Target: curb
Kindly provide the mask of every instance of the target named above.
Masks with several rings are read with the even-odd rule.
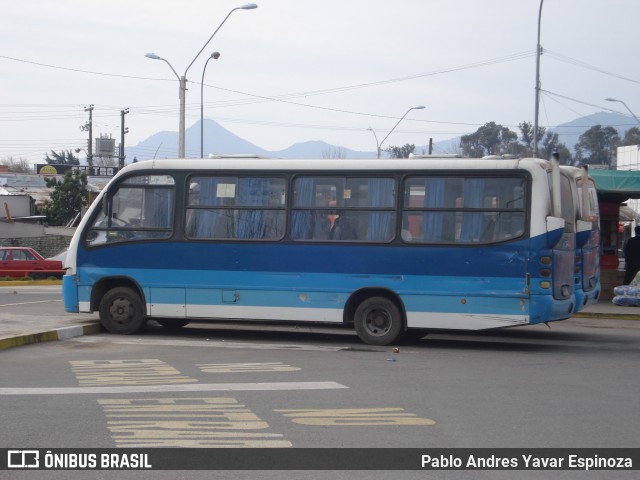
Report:
[[[578,312],[580,313],[573,314],[571,318],[583,318],[600,319],[607,320],[612,319],[617,320],[621,320],[640,321],[640,314],[615,313],[599,312]]]
[[[62,285],[62,280],[31,280],[27,281],[13,280],[7,281],[0,281],[0,287],[5,286],[27,286],[48,285]]]
[[[100,323],[93,323],[61,328],[44,332],[18,335],[11,337],[0,339],[0,351],[6,349],[33,344],[53,341],[64,340],[80,336],[93,334],[101,332],[101,328]]]

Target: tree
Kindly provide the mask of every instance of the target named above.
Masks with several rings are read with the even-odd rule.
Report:
[[[573,163],[571,152],[565,144],[559,142],[559,138],[557,133],[547,132],[542,142],[542,148],[539,149],[540,157],[547,159],[550,159],[554,152],[557,152],[559,156],[559,160],[561,164],[572,165]]]
[[[640,145],[640,127],[633,127],[628,129],[625,134],[619,146]]]
[[[410,154],[414,153],[415,149],[415,144],[406,144],[401,147],[395,146],[391,146],[384,150],[389,153],[391,158],[408,158]]]
[[[579,137],[579,142],[575,145],[576,157],[577,162],[589,164],[595,164],[610,165],[613,151],[618,145],[620,140],[617,130],[609,126],[604,128],[600,125],[596,125],[588,130]]]
[[[42,211],[45,214],[50,225],[65,225],[77,215],[87,203],[88,199],[87,182],[87,177],[85,173],[79,174],[75,174],[70,170],[65,173],[62,181],[55,178],[45,178],[46,183],[48,188],[54,188],[50,195],[50,200],[43,206]]]
[[[528,157],[533,155],[534,145],[534,126],[531,122],[523,121],[518,125],[521,134],[522,148],[519,153],[524,156]],[[538,126],[538,150],[540,146],[539,143],[543,138],[546,132],[546,128]]]
[[[33,173],[33,165],[30,164],[27,159],[23,158],[17,159],[11,156],[1,159],[0,164],[8,166],[10,172],[19,173]]]
[[[61,165],[79,165],[80,163],[79,158],[75,156],[71,150],[62,151],[58,153],[51,149],[51,156],[47,152],[44,159],[48,164]]]
[[[347,153],[345,148],[341,147],[331,147],[331,148],[323,150],[322,155],[324,159],[343,159],[347,158]],[[137,161],[134,157],[134,163]]]
[[[487,155],[516,154],[518,151],[517,134],[513,132],[508,128],[493,122],[489,122],[482,126],[474,133],[462,136],[460,144],[464,155],[474,157],[481,157]]]

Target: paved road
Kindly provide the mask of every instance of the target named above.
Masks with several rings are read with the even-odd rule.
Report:
[[[175,333],[153,324],[142,335],[128,336],[98,334],[0,351],[2,366],[0,370],[0,448],[118,447],[180,443],[184,446],[281,446],[286,448],[411,447],[637,447],[640,437],[639,385],[636,379],[640,364],[640,322],[582,318],[552,324],[481,333],[433,333],[422,340],[400,345],[400,351],[363,345],[351,331],[327,328],[194,323]],[[47,326],[95,323],[96,315],[67,315],[61,306],[59,287],[31,287],[20,289],[0,288],[0,330],[37,330]],[[306,472],[304,478],[424,478],[424,472],[415,473]],[[511,479],[515,472],[430,472],[429,478]],[[73,478],[72,472],[24,474],[20,478]],[[233,474],[233,478],[282,478],[282,471],[259,474]],[[551,478],[540,472],[517,472],[517,478]],[[585,478],[577,472],[553,472],[553,478]],[[606,478],[636,478],[628,472],[606,472]],[[180,478],[166,472],[154,472],[149,478]],[[184,478],[212,478],[211,473],[197,472]],[[91,472],[90,478],[114,478],[114,474]],[[222,472],[213,478],[230,478]]]
[[[363,346],[351,333],[291,331],[283,333],[282,328],[244,330],[222,325],[195,324],[174,334],[153,325],[145,334],[129,337],[100,334],[3,351],[0,375],[1,447],[132,447],[177,445],[195,447],[243,446],[312,448],[387,447],[625,447],[638,445],[640,418],[638,372],[640,365],[640,329],[634,321],[602,328],[596,320],[572,320],[553,327],[530,327],[479,334],[439,333],[401,347],[397,353],[386,347]],[[513,472],[479,472],[473,477],[451,472],[438,478],[513,478]],[[574,472],[554,472],[554,478],[577,478]],[[634,478],[623,472],[607,472],[607,478]],[[265,478],[280,478],[273,472]]]

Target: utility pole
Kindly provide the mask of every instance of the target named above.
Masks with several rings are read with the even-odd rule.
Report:
[[[93,103],[89,107],[85,107],[84,110],[85,112],[89,111],[89,120],[88,127],[89,135],[87,155],[87,162],[90,167],[94,166],[93,165],[93,156],[92,151],[93,153],[92,146],[93,142],[92,127],[92,112],[94,108]]]
[[[128,133],[128,128],[125,128],[125,115],[129,113],[129,108],[120,111],[121,115],[121,139],[119,153],[119,167],[122,169],[125,165],[125,150],[124,152],[125,144],[125,134]]]
[[[429,138],[429,142],[428,153],[430,155],[432,155],[433,151],[433,139],[431,138]]]

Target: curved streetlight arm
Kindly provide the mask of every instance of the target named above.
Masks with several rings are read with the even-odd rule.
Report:
[[[371,127],[367,127],[369,128],[367,130],[371,131],[373,133],[376,143],[376,152],[377,158],[380,158],[380,152],[381,154],[380,146],[376,133]]]
[[[201,103],[200,122],[201,120],[200,130],[201,136],[200,141],[201,145],[200,146],[201,158],[205,157],[204,156],[204,128],[203,123],[204,117],[203,112],[204,114],[203,99],[203,93],[204,81],[206,69],[208,64],[211,59],[217,59],[220,57],[220,53],[216,51],[211,54],[207,59],[204,66],[202,75],[201,88]]]
[[[248,10],[249,9],[253,9],[257,8],[257,5],[253,3],[249,3],[244,5],[240,7],[237,7],[231,10],[219,25],[210,37],[185,70],[184,77],[186,77],[187,72],[189,69],[207,46],[222,26],[233,12],[240,9]]]
[[[617,102],[622,103],[629,112],[638,123],[640,124],[640,120],[633,112],[624,101],[613,98],[606,98],[605,101],[613,102]]]
[[[145,57],[156,60],[161,60],[165,62],[171,69],[175,75],[178,80],[180,80],[180,77],[169,61],[161,57],[154,53],[149,53],[145,54]]]
[[[418,107],[413,107],[408,110],[407,111],[394,126],[379,144],[378,149],[380,150],[381,146],[390,135],[401,122],[408,114],[411,110],[418,109],[423,109],[426,107],[422,106],[416,106]]]

